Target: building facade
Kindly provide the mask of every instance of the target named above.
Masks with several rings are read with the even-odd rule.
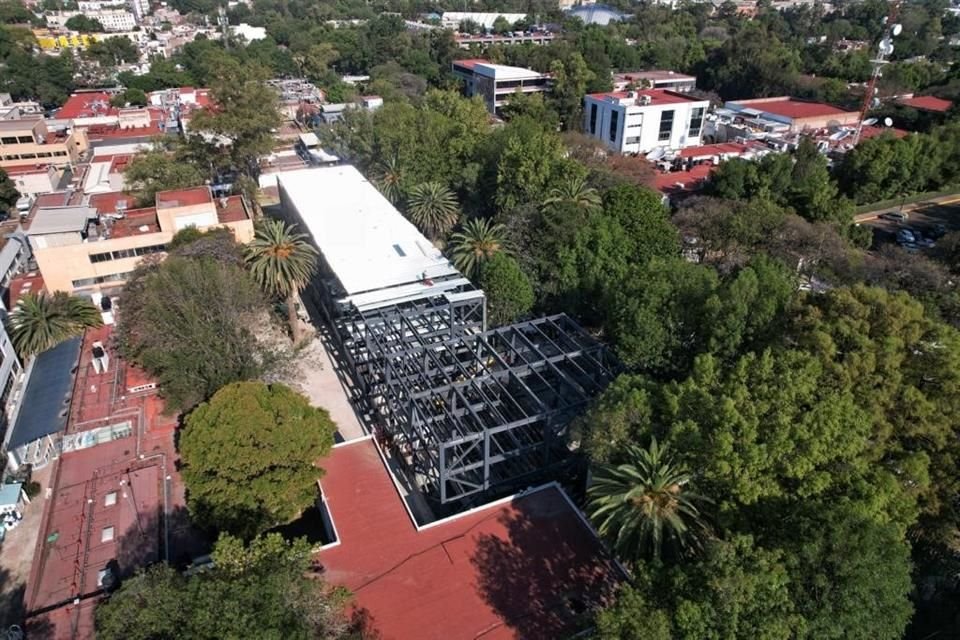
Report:
[[[761,124],[766,123],[785,125],[790,133],[798,133],[843,126],[856,126],[860,117],[859,112],[845,110],[828,104],[801,100],[785,96],[777,97],[729,101],[725,103],[724,108],[744,120]]]
[[[462,81],[464,94],[468,97],[480,96],[489,112],[498,116],[502,107],[509,103],[510,98],[518,92],[527,95],[548,92],[552,84],[552,79],[549,75],[523,68],[494,64],[482,59],[456,60],[452,65],[453,73]]]
[[[701,144],[703,125],[709,104],[708,100],[700,100],[678,92],[655,89],[636,91],[614,92],[588,95],[584,98],[584,132],[603,142],[609,149],[622,153],[647,153],[657,148],[670,149],[680,149]]]
[[[33,163],[40,164],[63,165],[77,163],[81,154],[87,149],[88,144],[84,132],[75,130],[69,132],[49,130],[43,116],[31,116],[13,120],[0,120],[0,167],[9,167]]]
[[[126,281],[143,256],[165,252],[167,245],[177,232],[191,226],[205,231],[219,226],[231,229],[239,243],[249,242],[253,236],[253,219],[242,197],[214,198],[208,186],[157,193],[155,206],[141,209],[129,208],[129,196],[122,193],[94,194],[85,204],[59,207],[35,207],[23,224],[36,261],[47,287],[51,292],[62,291],[86,294],[115,292]]]

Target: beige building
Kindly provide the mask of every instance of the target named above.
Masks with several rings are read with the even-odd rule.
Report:
[[[48,290],[84,293],[112,293],[124,283],[143,256],[164,252],[175,233],[188,227],[204,230],[220,227],[231,228],[238,242],[245,243],[253,239],[253,219],[241,196],[214,199],[208,186],[194,188],[157,193],[155,207],[129,210],[129,196],[118,192],[93,195],[81,204],[53,207],[36,206],[24,222],[24,230],[30,242],[33,253]]]
[[[69,132],[55,131],[48,130],[46,123],[42,116],[30,116],[20,119],[0,120],[0,167],[17,166],[31,163],[59,165],[74,164],[78,162],[80,155],[87,149],[88,144],[85,132],[75,129]]]

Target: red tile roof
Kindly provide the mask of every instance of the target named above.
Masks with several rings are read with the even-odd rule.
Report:
[[[740,143],[728,143],[730,142],[689,147],[682,149],[678,155],[682,158],[692,158],[709,157],[721,155],[729,155],[734,154],[739,155],[744,153],[748,150],[748,146]]]
[[[117,212],[117,205],[121,203],[124,205],[123,209],[129,209],[136,202],[132,195],[118,191],[91,195],[88,201],[89,206],[94,207],[100,215],[113,214]]]
[[[454,60],[453,63],[454,65],[461,66],[468,69],[473,69],[476,65],[481,64],[490,64],[489,60],[483,59],[463,59],[459,60]]]
[[[666,194],[694,191],[700,188],[705,184],[714,168],[712,164],[707,163],[694,166],[686,171],[658,173],[654,180],[655,189]]]
[[[38,293],[45,290],[45,284],[41,274],[35,271],[17,275],[12,278],[8,288],[7,297],[7,308],[11,310],[25,293]]]
[[[110,225],[110,238],[118,238],[129,237],[160,232],[160,228],[156,209],[152,207],[138,209],[131,209],[126,212],[124,218],[113,221]]]
[[[951,109],[954,104],[950,101],[932,96],[915,96],[910,98],[902,98],[897,101],[899,104],[922,111],[938,113],[945,113]]]
[[[56,114],[56,118],[63,119],[85,118],[110,115],[115,116],[118,112],[118,108],[110,106],[111,94],[104,92],[74,93],[64,104]]]
[[[738,106],[793,119],[797,119],[846,115],[844,114],[854,113],[828,104],[803,101],[788,97],[770,98],[734,101]]]
[[[475,638],[523,638],[529,640],[569,637],[576,627],[571,608],[596,605],[608,597],[620,574],[605,556],[598,541],[560,489],[551,485],[515,498],[502,501],[416,529],[371,438],[337,446],[320,464],[327,470],[321,484],[339,542],[322,550],[318,556],[329,582],[347,587],[354,595],[356,607],[365,614],[384,640]]]
[[[199,186],[185,189],[164,191],[156,194],[156,203],[158,208],[179,207],[184,206],[197,205],[213,201],[209,187],[205,186]]]
[[[217,210],[218,220],[221,224],[246,220],[250,218],[249,214],[244,204],[241,196],[231,196],[227,198],[226,206],[220,206],[218,201]]]

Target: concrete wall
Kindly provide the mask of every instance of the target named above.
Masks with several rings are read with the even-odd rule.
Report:
[[[616,102],[586,96],[584,103],[584,131],[601,141],[610,149],[623,153],[646,153],[658,147],[677,149],[701,144],[702,129],[705,116],[702,120],[699,132],[691,137],[689,130],[694,109],[702,107],[704,116],[709,105],[708,101],[696,101],[682,102],[660,105],[622,105]],[[660,122],[664,112],[674,111],[673,123],[669,140],[661,141],[659,137]],[[618,114],[617,131],[613,141],[609,137],[610,125],[614,111]],[[595,104],[597,108],[597,115],[593,132],[590,131],[591,111]]]

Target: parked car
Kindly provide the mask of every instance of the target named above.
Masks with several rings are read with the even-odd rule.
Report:
[[[929,236],[934,239],[938,239],[942,237],[946,234],[948,230],[946,226],[942,223],[936,223],[928,233]]]
[[[879,217],[886,220],[896,221],[901,222],[905,221],[909,218],[909,214],[906,212],[898,211],[896,212],[887,212],[880,215]]]
[[[909,229],[904,228],[899,230],[896,235],[896,239],[898,244],[904,245],[910,243],[915,243],[916,238],[913,232]]]

